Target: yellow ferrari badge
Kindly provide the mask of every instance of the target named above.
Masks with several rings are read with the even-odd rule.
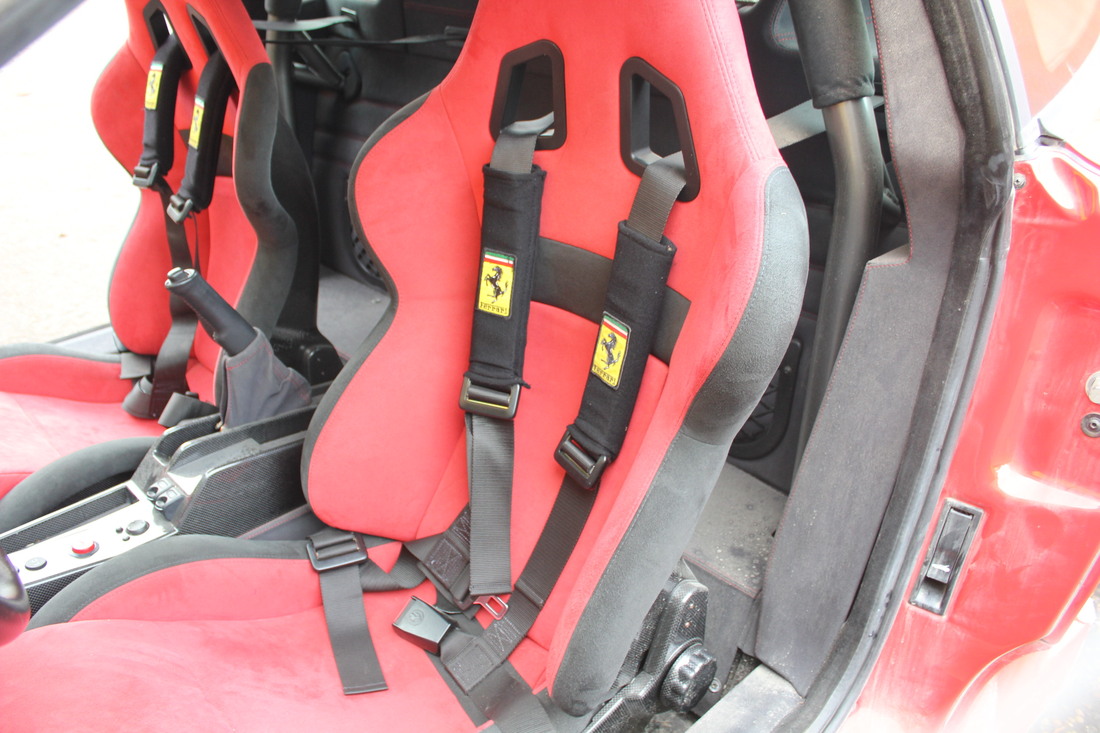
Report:
[[[591,372],[611,387],[617,389],[620,380],[629,342],[630,327],[605,312],[599,330],[596,349],[593,359]]]
[[[194,149],[198,148],[200,141],[202,123],[204,111],[204,100],[200,98],[196,97],[188,140],[188,146]]]
[[[144,105],[146,110],[156,110],[163,65],[159,62],[154,62],[151,66],[148,74]]]
[[[513,256],[486,250],[482,261],[479,284],[478,310],[505,318],[510,317],[514,276],[515,260]]]

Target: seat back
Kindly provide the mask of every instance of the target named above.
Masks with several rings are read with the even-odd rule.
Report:
[[[564,572],[534,626],[510,660],[533,688],[548,684],[555,702],[571,714],[585,713],[605,697],[643,616],[678,560],[738,428],[756,402],[779,362],[797,317],[806,270],[806,231],[801,199],[768,134],[748,70],[735,4],[713,0],[691,2],[483,0],[458,64],[440,87],[403,111],[367,143],[352,174],[353,219],[393,292],[392,308],[322,401],[306,446],[303,479],[311,506],[322,520],[341,528],[408,541],[443,531],[467,502],[464,418],[456,400],[468,361],[480,251],[481,171],[493,148],[492,113],[504,56],[533,42],[550,41],[564,61],[563,140],[557,149],[537,150],[534,161],[547,171],[541,228],[544,253],[553,252],[540,260],[528,330],[524,391],[517,416],[511,542],[514,576],[531,553],[563,478],[553,453],[565,427],[575,418],[592,361],[606,280],[597,274],[614,254],[617,226],[627,215],[640,180],[623,162],[624,63],[638,56],[681,91],[697,157],[700,187],[694,200],[675,204],[665,233],[679,248],[667,283],[688,308],[670,357],[651,356],[620,458],[605,472],[593,512]]]
[[[191,15],[186,3],[127,0],[131,36],[100,79],[93,103],[93,114],[101,137],[121,163],[131,170],[140,156],[145,75],[155,49],[156,27],[163,17],[184,46],[193,68],[181,80],[176,108],[177,140],[174,165],[167,179],[172,190],[178,190],[186,159],[187,137],[198,79],[214,47],[224,54],[236,84],[226,111],[221,156],[210,205],[184,222],[189,244],[207,280],[254,325],[270,335],[275,329],[291,291],[296,270],[306,273],[294,287],[304,292],[289,319],[299,331],[315,323],[316,294],[317,212],[308,170],[295,140],[279,116],[273,71],[247,10],[240,2],[218,4],[215,12]],[[167,243],[163,201],[154,190],[143,190],[138,214],[123,245],[112,276],[109,300],[112,325],[122,344],[135,353],[156,354],[171,324],[168,297],[163,287],[165,274],[172,265]],[[213,399],[213,372],[218,356],[218,346],[201,329],[196,335],[188,381],[203,399]]]

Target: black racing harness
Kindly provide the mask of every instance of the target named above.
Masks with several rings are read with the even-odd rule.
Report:
[[[178,89],[183,72],[191,66],[177,36],[171,35],[159,48],[150,66],[146,88],[142,154],[134,170],[133,181],[137,187],[153,189],[160,195],[165,211],[165,228],[172,267],[184,269],[199,269],[197,241],[192,254],[184,224],[189,215],[208,206],[212,197],[222,140],[221,129],[234,80],[220,51],[211,54],[200,78],[189,132],[184,174],[179,193],[173,194],[166,178],[173,165],[176,135],[175,114]],[[138,379],[122,407],[137,418],[161,418],[173,394],[189,395],[186,373],[197,324],[195,314],[176,295],[169,295],[171,325],[155,358],[127,353],[123,355],[121,378]],[[168,423],[178,422],[180,415]]]
[[[647,166],[627,220],[621,221],[592,361],[577,418],[567,427],[554,456],[565,472],[557,497],[530,558],[512,588],[509,548],[515,416],[522,387],[528,316],[537,278],[541,202],[545,172],[532,164],[536,139],[552,124],[552,117],[514,124],[502,130],[485,173],[482,243],[469,368],[464,378],[459,404],[465,410],[470,503],[442,535],[405,543],[393,569],[386,574],[369,557],[362,535],[328,528],[308,540],[310,558],[320,577],[326,620],[345,694],[387,689],[367,625],[362,592],[416,588],[427,577],[438,591],[434,606],[414,597],[393,625],[400,636],[436,655],[456,686],[504,731],[552,730],[545,710],[506,661],[537,619],[578,541],[592,509],[602,475],[621,450],[649,356],[667,325],[662,313],[675,246],[663,235],[670,211],[685,183],[683,156],[676,153]],[[475,604],[486,608],[495,619],[484,629],[471,620]]]

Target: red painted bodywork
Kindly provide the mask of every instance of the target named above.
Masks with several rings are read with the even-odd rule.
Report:
[[[972,729],[981,713],[973,702],[992,680],[999,686],[998,731],[1029,725],[1028,715],[1007,715],[1005,706],[1020,713],[1037,711],[1061,682],[1057,674],[1022,674],[1025,664],[1006,665],[1033,652],[1051,649],[1061,640],[1100,579],[1100,438],[1089,438],[1081,431],[1082,416],[1100,409],[1087,398],[1084,387],[1088,375],[1100,370],[1100,170],[1067,148],[1043,147],[1016,165],[1024,184],[1016,193],[1005,279],[983,362],[941,495],[941,505],[949,498],[980,508],[984,513],[953,598],[943,617],[903,602],[879,660],[845,728],[891,730]],[[906,599],[919,573],[919,562],[912,574]],[[926,550],[935,527],[925,539]]]

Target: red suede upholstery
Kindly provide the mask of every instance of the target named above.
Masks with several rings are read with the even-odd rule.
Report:
[[[667,234],[680,247],[668,284],[692,303],[669,365],[651,357],[625,444],[604,479],[581,540],[531,632],[509,660],[536,692],[555,678],[579,614],[670,452],[697,395],[730,344],[761,268],[766,177],[782,166],[755,100],[734,2],[699,0],[671,5],[660,0],[484,0],[454,72],[417,110],[368,150],[353,175],[353,203],[363,236],[394,283],[396,308],[379,339],[328,393],[311,430],[304,473],[310,502],[319,517],[335,526],[407,541],[443,531],[467,501],[463,416],[456,402],[466,364],[479,248],[482,168],[492,153],[489,116],[501,58],[509,51],[547,37],[559,46],[565,60],[569,136],[560,150],[536,152],[535,161],[548,172],[541,234],[610,257],[619,221],[626,218],[639,181],[619,159],[619,68],[632,56],[641,56],[682,87],[700,160],[701,192],[696,200],[674,206]],[[389,625],[411,592],[367,594],[364,601],[389,691],[342,697],[318,603],[317,580],[304,561],[209,560],[151,573],[91,601],[74,623],[35,629],[0,652],[0,677],[31,664],[62,667],[56,676],[17,697],[0,686],[0,717],[29,725],[41,705],[51,728],[77,720],[88,727],[124,720],[138,727],[271,730],[467,730],[475,728],[425,653],[396,637]],[[517,420],[511,549],[517,576],[537,540],[563,477],[552,455],[564,427],[576,416],[598,326],[565,310],[535,302],[529,322],[524,391]],[[217,0],[192,0],[191,4],[209,19]],[[382,566],[393,557],[393,546],[369,551]],[[84,698],[58,694],[87,678]]]
[[[0,355],[0,417],[7,440],[0,450],[0,498],[29,473],[79,448],[118,438],[157,434],[163,430],[155,421],[134,419],[120,408],[132,384],[119,379],[119,365],[74,357],[26,355],[22,348],[17,356]],[[110,323],[121,344],[135,353],[156,354],[171,324],[164,278],[172,265],[165,230],[164,204],[158,192],[143,189],[137,214],[116,261],[109,292]],[[102,140],[129,175],[141,154],[144,94],[147,71],[155,50],[145,18],[148,0],[127,0],[130,37],[98,80],[92,106],[93,118]],[[208,281],[233,305],[239,304],[257,257],[258,239],[237,198],[232,178],[218,178],[210,206],[184,223],[188,240]],[[262,45],[241,3],[220,5],[210,21],[222,24],[227,40],[223,51],[240,86],[255,65],[267,62]],[[182,76],[177,97],[176,128],[186,131],[190,125],[195,91],[207,53],[181,2],[173,11],[173,26],[193,64]],[[201,328],[197,330],[187,382],[203,400],[214,400],[213,374],[220,349]],[[174,191],[180,184],[188,150],[180,134],[167,181]],[[224,132],[236,139],[236,100],[230,100]]]
[[[134,418],[119,407],[130,388],[130,382],[119,379],[118,362],[49,354],[33,354],[0,359],[0,383],[7,388],[0,395],[0,498],[24,478],[52,461],[86,447],[117,438],[158,435],[164,429],[155,421]],[[187,372],[190,384],[202,385],[199,394],[202,399],[213,400],[213,372],[193,359]]]
[[[241,559],[199,562],[145,576],[87,608],[74,623],[43,628],[27,634],[2,650],[7,660],[35,655],[27,670],[49,669],[50,685],[13,686],[10,667],[5,666],[0,689],[0,709],[34,711],[28,719],[5,717],[5,732],[69,730],[76,719],[85,730],[125,730],[358,731],[373,729],[366,721],[376,714],[403,721],[399,729],[423,731],[476,730],[426,656],[396,636],[389,625],[407,600],[408,592],[373,595],[369,619],[391,691],[381,695],[343,696],[336,679],[315,573],[306,560]],[[180,672],[170,678],[148,673],[153,660]],[[80,689],[59,705],[57,689]],[[379,547],[370,553],[381,561],[396,554]],[[198,656],[209,659],[199,667],[192,666]]]
[[[547,171],[541,230],[544,236],[612,256],[618,222],[626,217],[639,181],[619,160],[618,68],[637,54],[674,80],[684,92],[700,161],[702,188],[698,199],[674,206],[667,233],[679,246],[668,284],[693,302],[666,378],[664,366],[652,358],[622,453],[604,476],[595,508],[579,546],[529,637],[560,656],[572,624],[636,510],[697,392],[735,331],[760,264],[765,178],[782,164],[757,108],[750,75],[746,72],[734,5],[704,2],[669,13],[662,3],[578,3],[576,7],[561,3],[502,3],[480,8],[477,22],[492,26],[492,33],[473,32],[453,72],[413,116],[399,125],[366,154],[355,179],[356,204],[366,240],[397,286],[397,312],[384,337],[343,390],[314,442],[307,479],[309,500],[318,516],[336,526],[406,540],[441,532],[467,499],[462,415],[456,399],[469,354],[471,284],[476,280],[481,203],[481,167],[492,152],[489,117],[501,57],[509,51],[548,36],[563,50],[570,135],[561,149],[536,152],[535,161]],[[524,391],[517,420],[512,535],[513,575],[517,575],[532,550],[562,478],[552,454],[563,430],[577,413],[597,326],[577,316],[536,304],[530,319]],[[364,420],[363,409],[367,406],[385,419]],[[676,43],[653,42],[656,28]]]

